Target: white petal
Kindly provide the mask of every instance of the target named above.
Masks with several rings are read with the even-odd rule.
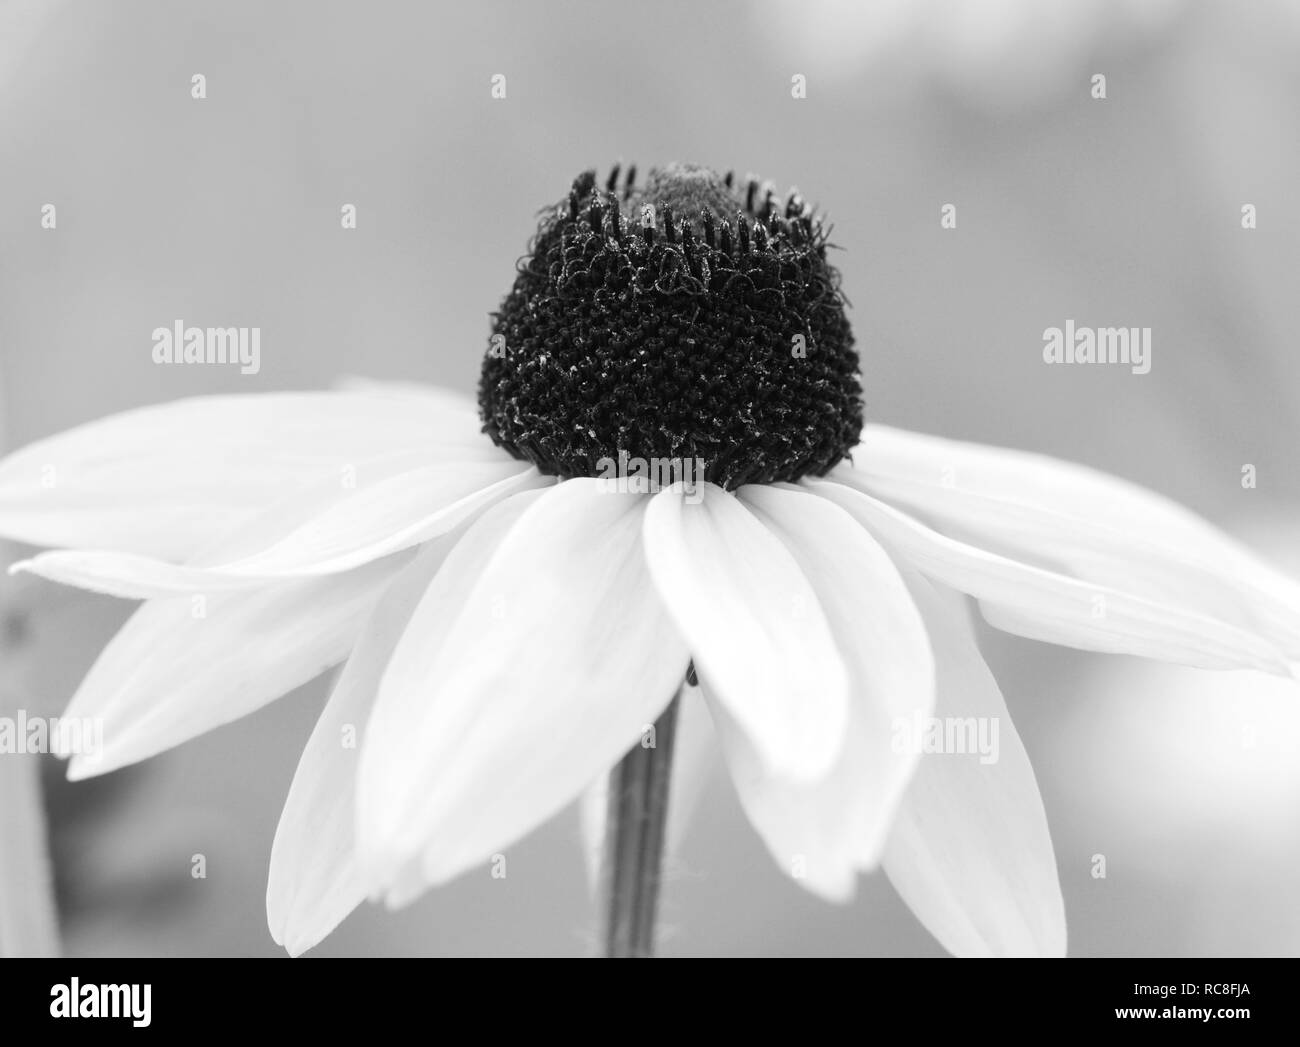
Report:
[[[422,854],[422,872],[431,884],[448,880],[514,842],[577,797],[583,788],[633,744],[673,697],[689,659],[648,578],[639,540],[646,498],[600,493],[595,480],[579,479],[511,498],[483,514],[452,552],[418,608],[384,675],[362,753],[359,801],[359,836],[369,881],[378,888],[393,882],[411,855]]]
[[[1180,606],[1266,636],[1293,658],[1300,659],[1300,585],[1263,562],[1243,545],[1173,501],[1142,487],[1089,468],[1035,454],[868,426],[854,457],[854,472],[869,493],[922,514],[947,533],[1018,559],[1033,559],[1062,567],[1075,577]]]
[[[445,533],[483,507],[520,490],[554,483],[533,467],[510,461],[411,466],[409,455],[367,463],[346,487],[334,479],[300,492],[262,512],[183,565],[128,553],[98,550],[70,550],[45,553],[11,566],[11,572],[31,572],[58,582],[126,598],[148,598],[255,587],[273,580],[338,573],[424,542]]]
[[[366,393],[279,393],[192,398],[117,414],[32,444],[0,461],[0,535],[37,545],[120,550],[181,562],[267,506],[308,484],[334,479],[370,460],[399,451],[429,450],[447,460],[499,460],[506,456],[482,435],[474,412],[448,403],[435,411],[426,399]]]
[[[299,513],[300,523],[266,546],[239,559],[227,560],[228,553],[208,553],[205,558],[217,571],[266,577],[334,573],[421,543],[446,532],[483,507],[525,489],[553,484],[552,478],[542,476],[534,467],[507,459],[502,461],[429,466],[397,473],[360,487],[321,512]]]
[[[787,547],[817,595],[850,674],[850,712],[842,752],[827,777],[812,783],[793,783],[769,772],[747,735],[720,704],[713,705],[721,741],[742,804],[780,867],[805,887],[828,898],[841,901],[853,892],[857,871],[877,863],[896,810],[919,757],[912,749],[896,752],[892,742],[896,720],[928,715],[934,706],[934,666],[924,626],[900,575],[888,556],[858,523],[837,506],[794,487],[742,487],[739,497]]]
[[[848,676],[818,599],[790,552],[732,495],[711,484],[703,484],[704,499],[688,505],[678,484],[652,497],[645,524],[646,553],[654,583],[690,646],[700,680],[750,737],[769,769],[794,779],[814,780],[827,772],[839,755],[848,714]]]
[[[336,377],[331,387],[342,392],[406,397],[420,399],[440,410],[451,410],[477,414],[477,408],[472,396],[455,390],[425,382],[407,379],[377,379],[361,375],[346,374]]]
[[[398,574],[369,617],[302,754],[278,826],[271,855],[267,894],[268,923],[275,941],[297,956],[329,934],[367,895],[356,856],[354,828],[357,765],[364,729],[378,690],[380,678],[420,599],[458,536],[454,533],[429,544]]]
[[[975,720],[990,741],[996,724],[997,742],[983,758],[979,752],[926,752],[904,797],[883,861],[889,879],[918,918],[949,952],[959,956],[1064,955],[1066,944],[1065,913],[1046,816],[1031,766],[996,683],[981,656],[959,605],[912,572],[907,580],[928,628],[938,671],[937,719]]]
[[[249,713],[306,682],[346,657],[376,598],[409,556],[404,555],[375,562],[352,572],[328,578],[282,583],[250,592],[222,593],[149,601],[140,608],[104,650],[69,705],[65,717],[102,720],[102,752],[74,756],[68,773],[74,779],[100,774],[153,755]]]
[[[666,821],[663,860],[665,868],[671,868],[677,860],[698,804],[716,768],[718,751],[712,721],[700,688],[683,684],[680,695],[674,739],[669,791],[669,807]],[[599,885],[605,842],[611,767],[597,777],[581,797],[579,816],[585,865],[590,889],[595,891]]]
[[[38,554],[32,558],[14,563],[9,568],[10,575],[31,574],[62,584],[126,599],[151,599],[198,593],[206,593],[258,588],[267,584],[270,580],[244,575],[224,575],[207,569],[174,564],[153,557],[110,550],[60,550]]]
[[[892,551],[935,579],[978,598],[986,618],[999,628],[1034,639],[1089,650],[1137,655],[1206,668],[1253,668],[1283,674],[1291,672],[1283,654],[1263,637],[1198,613],[1117,589],[1081,581],[1054,571],[1019,562],[941,535],[904,513],[840,482],[805,481],[811,489],[849,510]]]

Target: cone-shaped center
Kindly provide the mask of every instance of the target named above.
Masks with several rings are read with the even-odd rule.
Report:
[[[480,381],[479,402],[485,432],[508,452],[562,478],[603,475],[607,461],[688,459],[702,464],[705,478],[726,487],[791,480],[826,472],[855,446],[863,423],[858,361],[835,270],[827,263],[824,225],[795,193],[782,202],[752,179],[740,185],[698,165],[672,165],[651,171],[643,187],[635,184],[634,168],[620,187],[616,167],[602,190],[591,172],[577,178],[567,200],[547,213],[494,321]]]

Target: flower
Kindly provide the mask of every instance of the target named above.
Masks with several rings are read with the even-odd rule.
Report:
[[[351,385],[336,392],[204,397],[127,412],[33,444],[0,462],[0,534],[58,548],[14,566],[56,581],[145,602],[91,668],[67,714],[104,720],[103,751],[73,756],[69,775],[82,778],[143,759],[256,709],[335,664],[345,664],[300,761],[273,846],[267,904],[272,934],[294,954],[313,946],[367,895],[398,905],[489,860],[599,782],[672,700],[692,662],[700,684],[685,700],[706,703],[741,803],[775,859],[819,896],[846,899],[860,872],[882,865],[904,900],[945,947],[957,954],[1063,954],[1067,933],[1052,844],[1032,768],[967,621],[961,594],[974,597],[989,624],[1031,639],[1200,666],[1292,674],[1300,657],[1300,591],[1225,535],[1161,497],[1080,466],[863,423],[856,356],[822,222],[801,202],[694,167],[668,166],[638,186],[580,176],[566,200],[549,211],[494,323],[476,410],[453,393],[409,385]],[[918,744],[917,725],[984,728],[997,732],[996,753]],[[644,475],[605,477],[634,458],[661,464],[657,491]]]

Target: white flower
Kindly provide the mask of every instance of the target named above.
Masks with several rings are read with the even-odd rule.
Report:
[[[30,445],[0,462],[0,535],[60,549],[16,566],[49,579],[145,602],[100,657],[72,701],[67,715],[104,719],[104,752],[73,757],[69,775],[82,778],[141,760],[258,708],[335,664],[346,663],[299,764],[273,848],[267,904],[272,934],[294,954],[313,946],[368,894],[399,904],[486,861],[562,809],[609,770],[672,699],[692,658],[708,708],[745,810],[777,862],[819,896],[847,898],[858,873],[881,865],[918,918],[954,954],[1063,954],[1066,926],[1048,826],[1030,763],[963,613],[958,593],[973,596],[992,625],[1029,638],[1210,668],[1248,668],[1286,675],[1300,662],[1300,591],[1229,538],[1160,496],[1084,468],[1026,454],[868,426],[852,459],[822,478],[685,497],[680,486],[645,495],[605,493],[596,479],[554,481],[485,439],[473,406],[448,393],[405,385],[319,393],[205,397],[124,413]],[[992,720],[1001,726],[997,760],[895,745],[899,723],[927,717]]]

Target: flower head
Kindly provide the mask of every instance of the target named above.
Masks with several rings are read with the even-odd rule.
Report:
[[[602,192],[592,171],[577,177],[566,200],[545,213],[531,251],[493,322],[494,347],[484,358],[478,401],[487,434],[510,453],[559,478],[597,475],[599,461],[625,452],[648,459],[700,458],[706,465],[705,478],[727,489],[824,474],[852,450],[863,426],[857,358],[836,272],[826,260],[826,227],[795,191],[782,201],[752,178],[741,185],[702,166],[674,164],[651,171],[644,185],[637,186],[633,167],[620,187],[615,166]]]
[[[0,535],[62,548],[16,566],[52,579],[145,602],[101,656],[73,699],[68,714],[105,720],[105,752],[74,757],[69,773],[84,777],[142,759],[258,708],[334,664],[345,663],[296,772],[273,849],[267,911],[274,936],[296,953],[314,945],[367,895],[401,904],[509,847],[600,780],[676,696],[690,664],[698,674],[683,701],[706,707],[743,806],[778,864],[823,898],[847,898],[861,873],[882,865],[906,902],[947,948],[959,954],[1063,953],[1066,928],[1050,835],[1031,766],[969,625],[965,595],[994,627],[1038,640],[1212,668],[1248,668],[1289,675],[1300,661],[1300,589],[1208,524],[1156,495],[1076,465],[862,423],[855,355],[820,224],[802,207],[691,167],[668,166],[637,187],[579,177],[566,202],[549,214],[493,326],[505,348],[485,361],[477,409],[452,393],[410,386],[195,399],[118,415],[34,444],[0,462]],[[693,499],[681,482],[643,493],[613,493],[596,478],[598,460],[617,454],[704,458],[710,471]],[[997,754],[899,743],[907,724],[996,725]]]

